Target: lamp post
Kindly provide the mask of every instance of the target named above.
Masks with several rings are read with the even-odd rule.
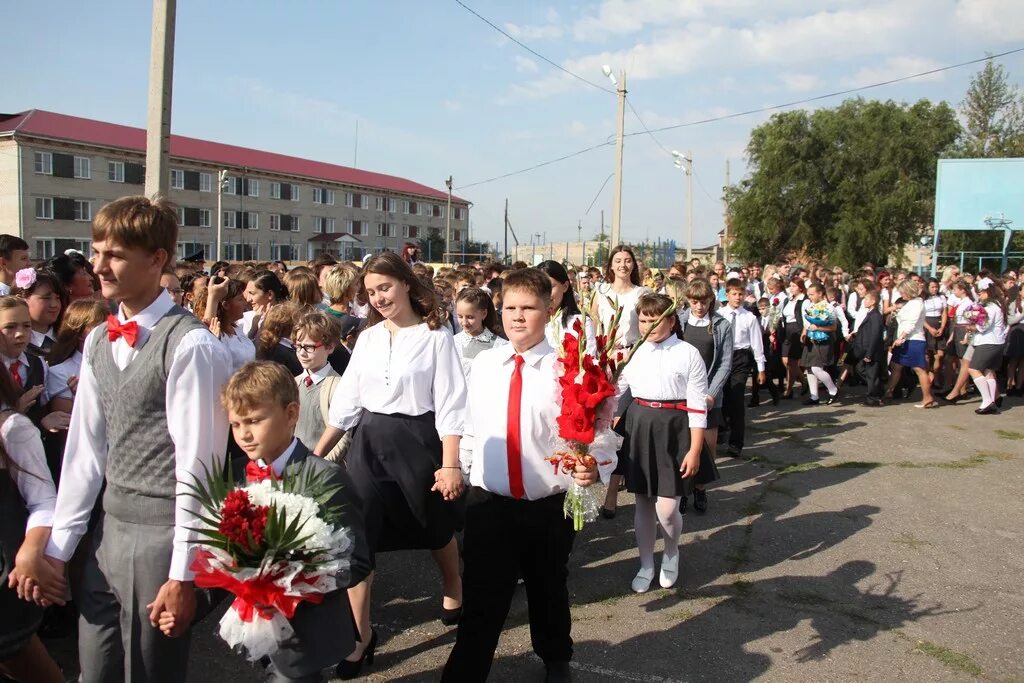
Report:
[[[227,182],[227,170],[222,170],[218,173],[217,192],[217,222],[216,245],[216,253],[213,260],[217,261],[223,258],[222,238],[223,222],[222,196]]]
[[[626,87],[626,74],[624,70],[620,70],[620,75],[617,81],[610,65],[603,65],[602,71],[616,89],[617,99],[617,121],[615,177],[611,234],[611,245],[616,246],[620,243],[621,235],[621,207],[624,130]]]
[[[689,151],[685,154],[673,149],[672,154],[675,167],[681,169],[686,177],[687,183],[687,260],[692,259],[693,239],[693,190],[692,186],[693,168],[692,153]]]
[[[447,263],[447,259],[450,258],[451,250],[450,246],[451,230],[451,208],[453,179],[451,175],[445,182],[447,190],[446,228],[445,239],[445,247],[446,253],[442,260],[443,262]]]

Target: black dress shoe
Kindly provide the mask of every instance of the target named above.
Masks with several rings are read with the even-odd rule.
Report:
[[[679,507],[681,515],[687,515],[687,496],[684,495],[680,497],[680,505]]]
[[[613,519],[616,515],[617,509],[610,509],[602,505],[600,511],[602,518],[607,519]]]
[[[802,405],[807,406],[816,406],[820,404],[819,399],[808,397],[802,401]]]
[[[830,395],[826,402],[827,405],[833,405],[838,399],[839,393],[837,392],[836,394]]]
[[[369,666],[373,664],[375,648],[377,644],[378,635],[376,631],[372,630],[371,638],[360,659],[355,661],[343,660],[339,662],[335,669],[335,673],[336,677],[342,680],[350,680],[359,677],[363,666],[364,662]]]
[[[997,406],[993,403],[984,408],[979,408],[975,409],[975,413],[979,415],[987,415],[998,414],[999,410]]]
[[[459,607],[452,609],[447,609],[442,606],[440,619],[443,625],[448,626],[453,626],[457,625],[463,610],[461,604]]]
[[[545,679],[545,683],[569,683],[572,679],[569,662],[549,662],[545,664],[546,670]]]
[[[994,403],[997,408],[1001,409],[1003,404],[1003,396],[1001,395],[995,399]]]
[[[730,457],[736,458],[740,457],[741,452],[741,448],[733,446],[729,446],[726,450],[726,455]]]
[[[695,511],[702,514],[706,512],[708,503],[707,502],[707,494],[705,490],[701,489],[694,489],[694,507]]]

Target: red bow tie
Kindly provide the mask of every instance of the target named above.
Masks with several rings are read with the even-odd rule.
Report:
[[[272,468],[260,466],[256,461],[250,461],[246,466],[245,470],[247,482],[258,482],[266,480],[278,480],[279,478]]]
[[[133,321],[121,324],[115,315],[108,315],[107,321],[108,329],[108,340],[112,343],[122,336],[130,347],[134,348],[137,342],[139,328],[137,323]]]

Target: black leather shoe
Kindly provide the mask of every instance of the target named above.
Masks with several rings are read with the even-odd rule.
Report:
[[[816,406],[820,404],[819,399],[808,397],[802,401],[802,405],[807,406]]]
[[[997,406],[993,403],[986,406],[988,407],[975,409],[975,413],[979,415],[991,415],[1000,413]]]
[[[452,609],[447,609],[442,606],[440,619],[443,625],[448,626],[453,626],[457,625],[463,610],[461,604],[459,607]]]
[[[680,499],[680,505],[679,507],[681,516],[687,514],[687,496],[683,495]]]
[[[833,405],[838,399],[839,395],[838,391],[835,395],[830,395],[826,402],[827,405]]]
[[[546,668],[545,683],[569,683],[572,679],[569,662],[549,662],[545,664]]]
[[[1003,404],[1003,396],[1001,395],[995,399],[994,403],[997,408],[1001,409]]]
[[[370,641],[359,660],[354,661],[344,660],[338,663],[335,669],[335,673],[336,677],[342,680],[350,680],[359,677],[363,666],[364,662],[369,666],[373,664],[375,648],[377,644],[378,634],[373,629]]]
[[[730,457],[736,458],[740,457],[741,452],[741,448],[733,446],[729,446],[726,450],[726,455]]]
[[[694,489],[694,509],[699,513],[705,513],[707,509],[707,494],[705,490],[699,489]]]
[[[610,509],[602,505],[600,511],[602,518],[610,520],[616,516],[617,509]]]

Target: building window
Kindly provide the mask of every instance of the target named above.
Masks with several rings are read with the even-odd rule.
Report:
[[[410,205],[409,201],[403,199],[402,204],[402,213],[407,215],[408,214],[409,214]]]
[[[52,175],[52,153],[46,152],[34,152],[34,173],[39,174]]]
[[[384,211],[385,201],[385,197],[375,197],[375,211]]]
[[[259,181],[254,179],[249,179],[247,182],[248,188],[247,186],[248,193],[247,191],[248,196],[255,197],[259,197]]]
[[[206,228],[210,228],[212,220],[212,214],[211,210],[207,209],[199,209],[199,227]]]
[[[299,232],[300,228],[299,226],[300,220],[298,216],[291,216],[291,232]]]
[[[281,215],[272,213],[269,216],[269,231],[280,231],[280,223]],[[273,183],[272,185],[272,196],[273,194]]]
[[[273,199],[281,199],[281,184],[277,182],[270,182],[270,197]],[[275,229],[272,226],[271,229]]]
[[[91,161],[89,157],[74,156],[74,177],[82,179],[91,179]]]
[[[347,192],[345,194],[345,206],[350,208],[353,207],[353,193]]]
[[[323,204],[323,190],[320,188],[313,188],[313,204]]]
[[[237,178],[229,176],[225,178],[223,193],[226,194],[232,195],[236,194],[236,184]]]
[[[124,162],[110,161],[108,164],[108,180],[112,182],[124,183]]]
[[[291,200],[296,202],[300,200],[300,186],[293,184],[291,187]]]
[[[252,230],[259,230],[259,216],[258,212],[251,212],[247,212],[246,223],[245,227]]]
[[[327,189],[323,192],[325,192],[325,203],[328,205],[335,205],[335,191]]]
[[[204,172],[200,172],[200,192],[212,192],[212,174]]]
[[[396,229],[396,224],[377,223],[377,236],[382,237],[395,237]]]
[[[319,233],[334,233],[336,224],[335,219],[328,217],[314,217],[314,232]]]
[[[48,197],[37,197],[35,200],[35,216],[37,219],[48,220],[53,220],[53,199]]]
[[[74,220],[79,221],[92,221],[91,208],[91,202],[87,200],[75,200],[74,205]]]
[[[184,189],[184,171],[180,169],[170,169],[170,185],[172,189]]]
[[[368,226],[366,221],[350,221],[350,228],[349,232],[353,235],[363,235],[368,234]]]
[[[55,239],[39,239],[35,240],[36,248],[36,258],[39,260],[46,260],[63,253],[68,249],[75,249],[83,253],[88,257],[91,253],[91,244],[89,240],[69,239],[59,238]]]
[[[232,229],[236,228],[236,213],[233,211],[223,211],[223,227],[226,228]]]
[[[413,238],[413,239],[418,238],[418,226],[406,226],[407,230],[406,237]]]

